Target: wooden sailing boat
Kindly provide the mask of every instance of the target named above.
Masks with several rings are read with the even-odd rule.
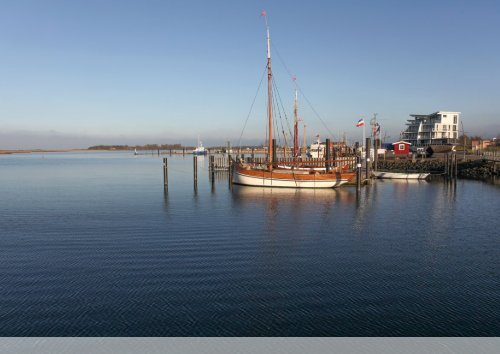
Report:
[[[328,164],[324,171],[309,170],[301,168],[277,169],[278,161],[273,161],[273,112],[272,79],[270,41],[269,25],[268,27],[266,17],[267,39],[267,61],[268,95],[267,111],[268,119],[268,133],[269,131],[267,154],[267,165],[252,165],[240,160],[235,166],[233,174],[233,183],[250,186],[269,187],[310,188],[331,188],[340,186],[348,181],[355,176],[355,173],[349,173],[344,171],[340,168],[332,168]],[[298,138],[294,137],[294,157],[297,153]],[[298,166],[296,159],[292,165]],[[297,135],[297,122],[294,128]]]

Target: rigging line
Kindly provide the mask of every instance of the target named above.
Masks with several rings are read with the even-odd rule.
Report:
[[[288,74],[292,79],[292,81],[294,76],[289,69],[282,58],[277,48],[272,41],[271,45],[273,49],[276,53],[278,57],[278,58]]]
[[[285,69],[285,70],[292,79],[294,82],[297,88],[302,95],[306,100],[306,101],[317,117],[332,137],[334,136],[323,120],[318,113],[314,108],[311,103],[305,95],[300,87],[296,81],[297,80],[293,80],[294,75],[291,72],[285,63],[280,54],[279,51],[273,43],[271,43],[271,45],[273,49],[276,53],[278,57],[278,58]]]
[[[283,125],[283,121],[282,112],[285,117],[286,121],[288,119],[278,90],[277,91],[277,86],[274,80],[273,81],[274,85],[273,86],[276,99],[277,98],[274,103],[276,108],[276,111],[279,116],[280,120],[279,122],[281,126],[281,132],[283,135],[285,147],[287,144],[285,133],[285,130]],[[279,103],[281,103],[281,109],[279,104]],[[276,126],[277,124],[277,119],[276,121]],[[281,138],[280,141],[281,143]]]
[[[309,106],[321,122],[325,128],[329,133],[332,138],[334,135],[330,129],[328,127],[324,121],[316,110],[312,105],[308,98],[307,98],[298,84],[296,84],[299,91],[305,99]]]
[[[281,105],[285,119],[288,129],[288,133],[293,136],[292,131],[290,125],[290,123],[288,117],[286,113],[286,109],[284,107],[283,100],[282,100],[276,84],[273,78],[274,85],[275,83],[274,87],[276,88],[276,93],[278,100]]]
[[[264,77],[267,70],[267,63],[261,77],[260,84],[259,82],[258,88],[253,99],[249,112],[247,116],[242,130],[239,139],[238,145],[241,149],[241,139],[247,124],[257,97],[259,92],[261,88]]]
[[[277,133],[276,134],[272,136],[275,140],[277,136],[277,143],[280,144],[281,144],[281,137],[278,124],[278,119],[276,119],[276,116],[279,115],[279,108],[275,100],[272,101],[273,107],[273,113],[274,111],[273,120],[273,131]]]
[[[280,119],[279,122],[281,126],[281,132],[283,135],[284,143],[287,148],[288,146],[286,138],[285,131],[283,124],[282,109],[281,107],[280,109],[279,103],[277,100],[275,103],[277,113]],[[279,99],[279,94],[276,89],[275,91],[278,96],[278,101]],[[283,114],[286,118],[286,114],[283,110]],[[278,124],[278,122],[275,123]],[[278,126],[277,128],[279,128]],[[281,139],[280,140],[281,142]]]
[[[283,102],[279,93],[276,82],[274,76],[272,78],[273,84],[273,88],[276,93],[276,96],[281,104],[285,118],[289,131],[290,134],[291,132],[290,126],[289,122],[287,114],[286,116],[286,111],[284,108]],[[297,166],[292,166],[291,171],[292,177],[294,181],[296,188],[298,185],[296,174],[294,168]],[[283,134],[285,142],[285,146],[289,146],[288,145],[286,141],[286,137],[283,126],[280,112],[279,107],[280,106],[276,103],[278,107],[278,112],[280,116],[280,119],[282,127]]]

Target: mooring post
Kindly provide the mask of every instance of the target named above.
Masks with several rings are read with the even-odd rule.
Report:
[[[273,149],[272,155],[272,159],[273,165],[276,164],[277,155],[276,148],[276,139],[272,139],[272,151]]]
[[[451,166],[451,174],[453,178],[457,177],[455,175],[455,155],[453,152],[451,156],[452,161]]]
[[[453,156],[450,152],[449,154],[448,164],[449,166],[449,175],[452,179],[453,177]]]
[[[215,162],[215,157],[214,155],[210,155],[210,167],[211,173],[212,185],[214,184],[215,170],[215,166],[214,168]]]
[[[362,165],[361,162],[361,158],[360,156],[356,156],[356,162],[357,180],[357,190],[359,191],[361,188],[361,169]]]
[[[228,155],[228,185],[231,190],[232,184],[232,159],[231,155]]]
[[[448,176],[448,153],[445,153],[444,158],[443,165],[444,163],[444,175],[447,176]]]
[[[212,171],[214,171],[215,160],[215,156],[214,155],[210,155],[209,160],[210,158],[209,169]]]
[[[378,151],[380,147],[380,138],[379,140],[378,138],[374,140],[374,146],[375,144],[374,151],[374,164],[373,168],[376,172],[378,169]]]
[[[325,166],[326,172],[327,174],[330,170],[330,140],[328,137],[326,140],[326,153]]]
[[[183,157],[185,154],[185,147],[183,147]]]
[[[458,178],[458,157],[457,153],[454,153],[455,157],[455,179]]]
[[[365,152],[365,161],[366,175],[366,179],[370,178],[369,177],[370,164],[371,148],[371,138],[366,138],[366,148],[367,148]]]
[[[163,168],[164,186],[164,190],[167,191],[168,191],[168,163],[167,158],[164,158],[163,161]]]
[[[453,178],[454,178],[454,164],[453,153],[450,153],[450,165],[449,163],[450,171],[450,177]]]
[[[197,155],[193,156],[193,164],[194,182],[194,189],[197,190]]]

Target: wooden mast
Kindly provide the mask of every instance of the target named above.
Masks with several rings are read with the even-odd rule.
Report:
[[[273,163],[273,142],[272,144],[273,136],[273,132],[272,117],[273,113],[272,102],[272,80],[271,61],[270,42],[270,38],[269,27],[267,21],[267,15],[264,11],[265,20],[266,18],[267,38],[267,58],[268,80],[268,122],[269,126],[268,129],[269,133],[268,150],[268,161],[269,165],[268,168],[271,172]]]
[[[294,160],[298,155],[299,146],[298,139],[299,139],[298,134],[298,105],[297,90],[295,90],[295,95],[294,114],[294,139],[293,156]]]

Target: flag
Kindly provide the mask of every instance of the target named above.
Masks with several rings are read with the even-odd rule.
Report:
[[[356,127],[360,127],[365,125],[364,121],[365,120],[361,119],[357,122]]]
[[[262,10],[261,15],[262,16],[266,17],[267,15],[267,14],[266,10]]]

